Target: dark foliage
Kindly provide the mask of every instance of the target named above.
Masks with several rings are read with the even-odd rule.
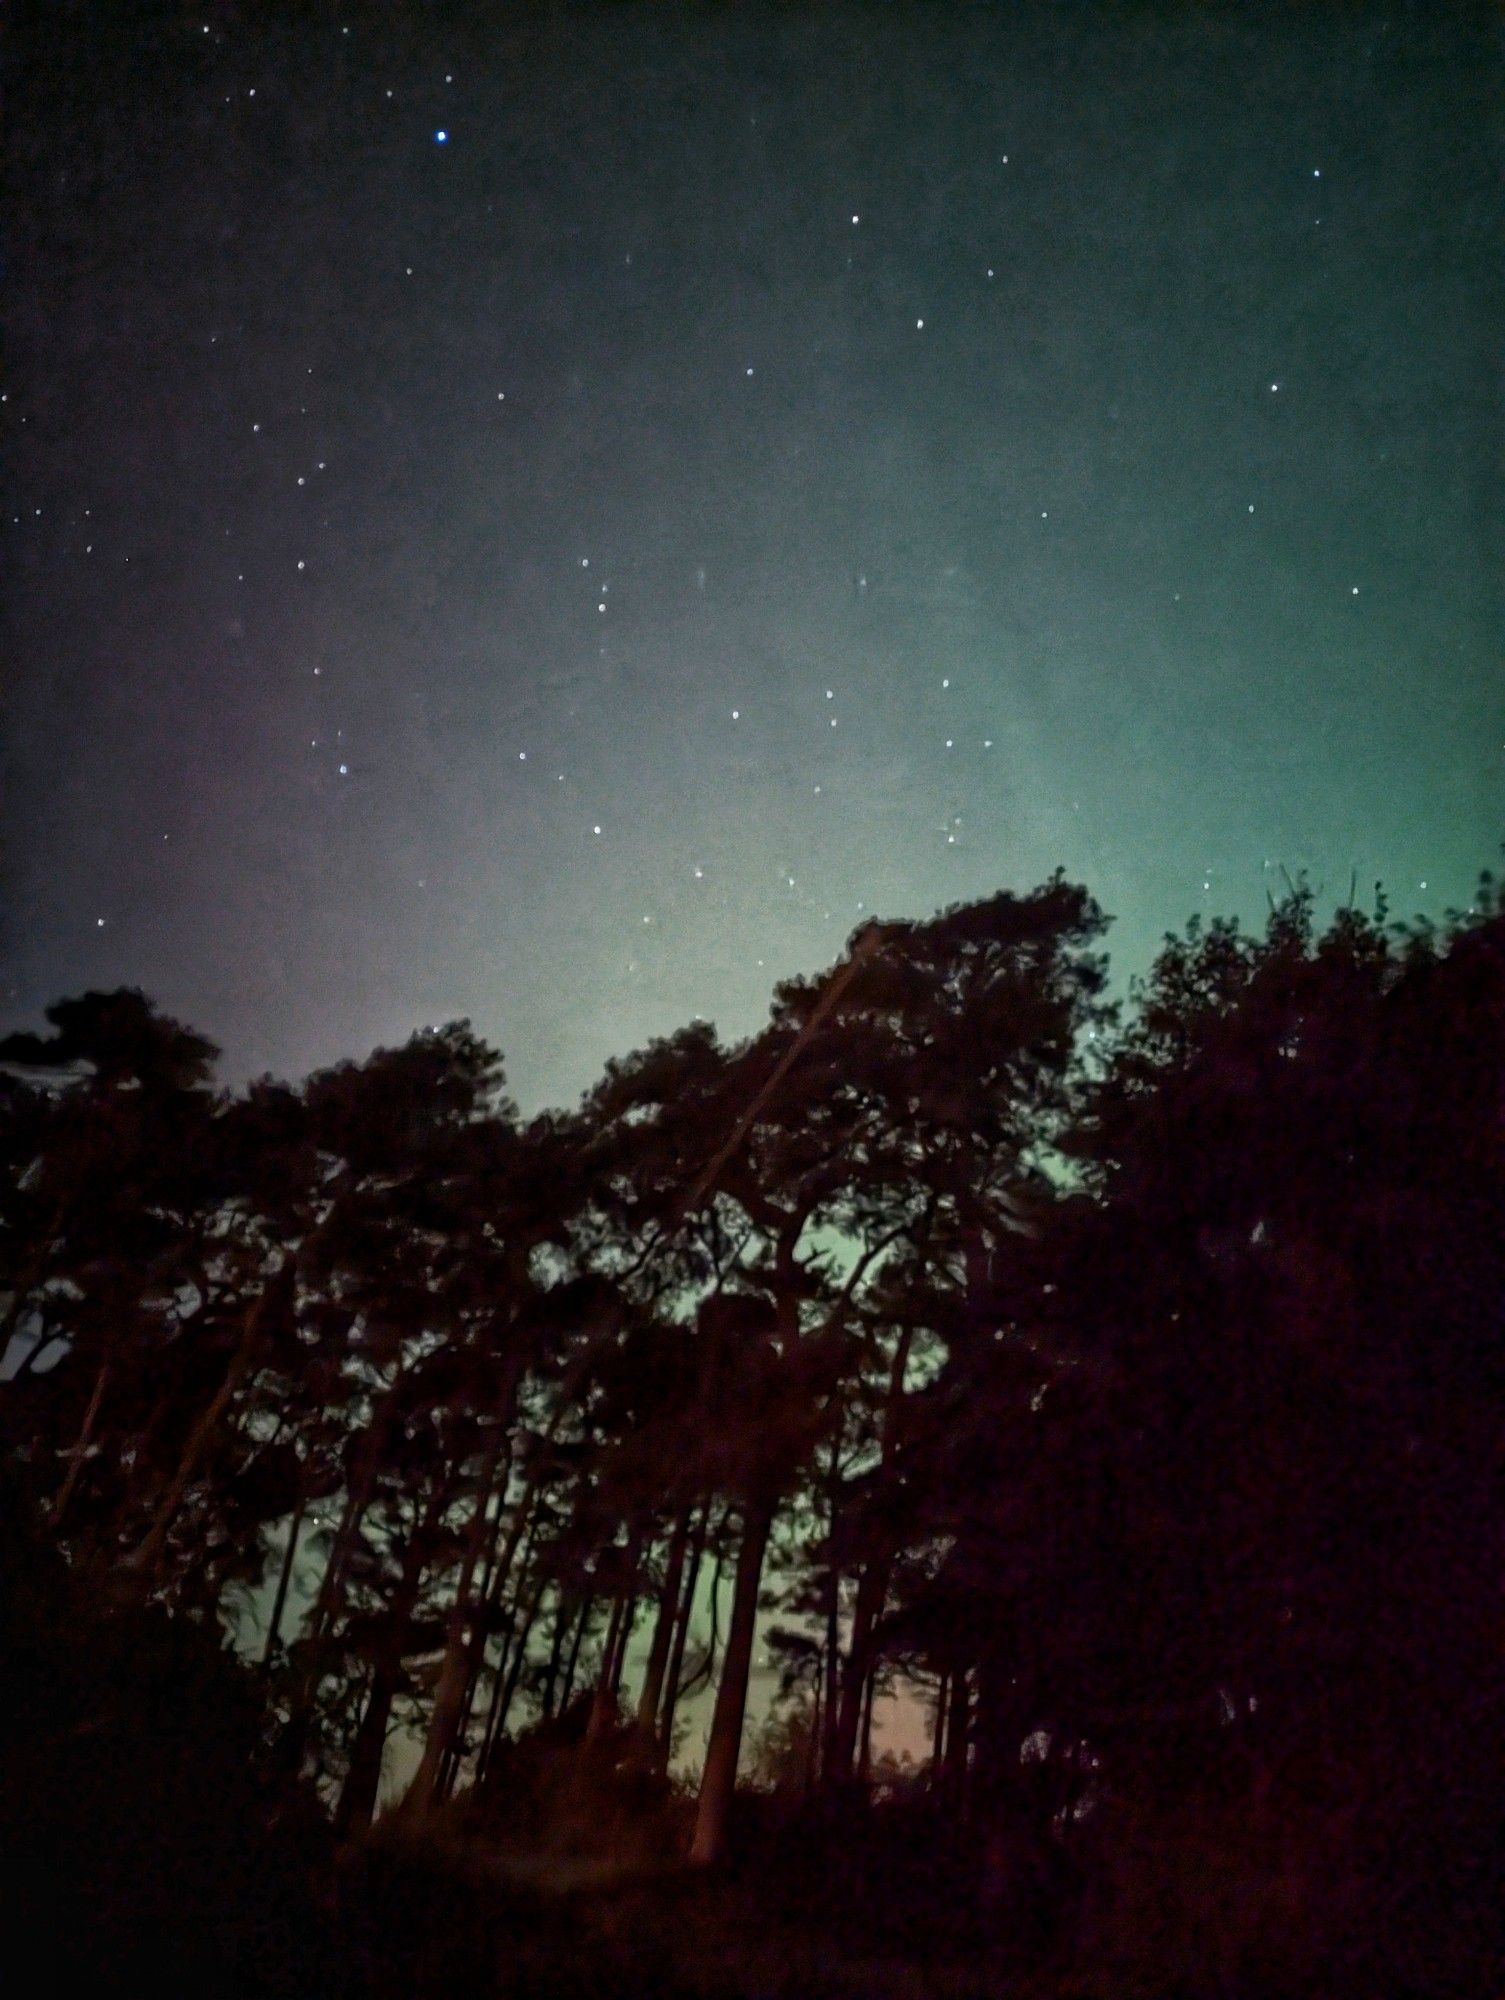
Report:
[[[1492,882],[1440,929],[1340,911],[1323,934],[1298,887],[1257,937],[1222,922],[1169,940],[1121,1023],[1103,998],[1102,913],[1059,878],[914,923],[869,926],[825,979],[782,986],[765,1033],[730,1049],[702,1024],[615,1063],[577,1113],[520,1121],[496,1057],[463,1022],[306,1082],[215,1094],[212,1046],[130,993],[82,995],[0,1049],[0,1278],[6,1502],[0,1817],[12,1894],[56,1905],[59,1976],[241,1993],[676,1993],[968,1991],[1023,1977],[1083,1994],[1447,1996],[1485,1991],[1505,1955],[1502,1420],[1505,1409],[1505,910]],[[933,1756],[905,1775],[874,1761],[873,1708],[897,1685],[934,1704]],[[755,1761],[771,1792],[733,1796],[756,1652],[778,1660],[779,1702]],[[715,1705],[697,1797],[666,1774],[682,1703],[709,1689]],[[394,1737],[416,1775],[371,1834]]]
[[[248,1673],[202,1629],[149,1606],[107,1616],[87,1599],[8,1481],[3,1493],[4,1590],[0,1597],[0,1846],[18,1953],[46,1970],[46,1991],[187,1992],[282,1999],[354,1993],[333,1929],[333,1843],[316,1799],[302,1787],[275,1784],[260,1773],[261,1701]]]

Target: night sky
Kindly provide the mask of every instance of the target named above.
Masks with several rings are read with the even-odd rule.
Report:
[[[4,1018],[81,988],[134,983],[225,1045],[227,1076],[302,1071],[462,1014],[499,1046],[524,1107],[572,1101],[606,1059],[703,1013],[734,1034],[759,1024],[775,978],[828,965],[866,914],[917,915],[1066,867],[1114,913],[1114,966],[1127,974],[1195,909],[1259,915],[1283,864],[1339,899],[1383,876],[1400,913],[1465,901],[1505,830],[1505,674],[1501,661],[1502,43],[1492,13],[1451,6],[601,9],[60,4],[9,35],[4,422]]]

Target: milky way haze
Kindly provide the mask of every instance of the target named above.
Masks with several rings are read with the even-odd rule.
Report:
[[[830,963],[865,913],[914,914],[1066,867],[1115,912],[1115,965],[1133,970],[1193,909],[1259,911],[1279,864],[1341,895],[1382,875],[1401,911],[1464,900],[1501,824],[1499,32],[1465,7],[814,10],[110,7],[38,8],[9,48],[5,574],[7,1018],[80,987],[135,983],[225,1044],[228,1074],[300,1071],[462,1013],[502,1047],[523,1104],[572,1100],[606,1058],[702,1013],[736,1033],[758,1023],[774,978]]]

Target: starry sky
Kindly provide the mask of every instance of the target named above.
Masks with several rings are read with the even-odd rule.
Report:
[[[1258,915],[1282,865],[1339,899],[1383,876],[1399,911],[1463,902],[1505,831],[1505,676],[1501,659],[1502,45],[1496,16],[1466,5],[845,7],[57,4],[15,24],[8,49],[3,418],[4,890],[0,1008],[8,1024],[81,987],[134,983],[225,1045],[227,1076],[302,1071],[461,1014],[499,1045],[524,1108],[573,1101],[606,1059],[703,1013],[734,1035],[760,1023],[774,979],[830,964],[866,914],[917,915],[1066,867],[1114,913],[1114,968],[1127,975],[1195,909]]]

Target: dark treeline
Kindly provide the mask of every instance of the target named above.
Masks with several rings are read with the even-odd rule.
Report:
[[[816,1831],[902,1825],[947,1867],[949,1902],[1042,1963],[1092,1963],[1114,1993],[1482,1993],[1500,1959],[1505,1830],[1505,901],[1486,875],[1474,904],[1436,927],[1343,908],[1322,931],[1304,888],[1274,907],[1262,936],[1219,921],[1172,938],[1122,1010],[1107,1001],[1101,911],[1067,881],[863,931],[829,975],[780,986],[765,1031],[733,1048],[700,1023],[613,1064],[575,1112],[519,1117],[497,1056],[462,1022],[289,1085],[214,1088],[214,1047],[131,991],[77,996],[0,1047],[2,1428],[13,1511],[99,1633],[199,1633],[246,1664],[232,1675],[260,1784],[318,1799],[342,1838],[359,1835],[400,1764],[396,1825],[418,1830],[520,1783],[519,1738],[661,1782],[692,1698],[713,1702],[705,1761],[677,1839],[693,1864],[736,1855],[751,1670],[766,1650],[782,1670],[757,1760]],[[928,1716],[932,1754],[902,1782],[875,1783],[874,1703],[896,1688]],[[25,1727],[46,1739],[47,1699],[33,1696]]]

